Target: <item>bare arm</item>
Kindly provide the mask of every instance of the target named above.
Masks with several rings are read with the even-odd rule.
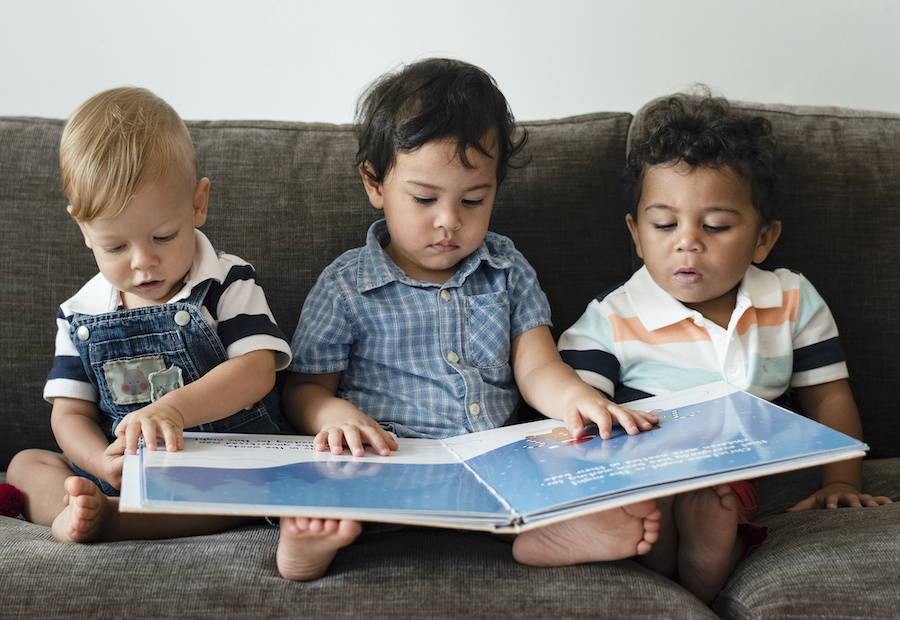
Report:
[[[862,439],[862,430],[858,411],[847,380],[839,380],[831,382],[797,389],[798,398],[803,412],[813,419],[831,428],[857,439]],[[861,458],[822,465],[822,489],[794,506],[791,510],[799,510],[813,508],[836,508],[840,506],[876,506],[891,502],[887,497],[873,497],[862,492]]]
[[[271,350],[257,350],[225,361],[197,380],[166,394],[158,400],[126,416],[115,430],[117,436],[125,439],[126,450],[130,453],[136,452],[139,437],[163,437],[168,451],[183,449],[183,429],[222,419],[251,406],[265,396],[275,385],[275,356]],[[156,449],[155,441],[147,441],[147,449]]]
[[[513,340],[511,359],[516,382],[525,401],[545,415],[563,421],[574,438],[583,437],[586,424],[595,423],[601,436],[607,438],[611,437],[611,428],[613,418],[631,435],[651,429],[659,420],[652,414],[626,409],[612,402],[598,391],[581,380],[572,368],[563,362],[547,326],[540,326],[527,331]]]
[[[290,373],[287,379],[284,391],[285,412],[290,422],[297,428],[303,428],[316,435],[314,445],[317,450],[324,451],[329,448],[333,454],[341,454],[345,443],[354,456],[363,456],[365,444],[370,444],[382,457],[399,448],[396,440],[375,421],[349,402],[336,396],[340,379],[340,373],[317,374],[306,374]]]
[[[99,414],[95,403],[79,399],[56,397],[53,402],[51,413],[51,426],[58,444],[68,458],[80,468],[109,483],[116,488],[120,488],[124,450],[120,444],[112,447],[98,424]]]

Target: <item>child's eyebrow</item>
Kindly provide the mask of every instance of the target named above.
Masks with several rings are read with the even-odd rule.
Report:
[[[410,179],[405,181],[408,185],[413,185],[420,188],[435,191],[443,190],[443,187],[425,182]],[[466,192],[476,191],[486,189],[492,189],[494,185],[493,183],[484,183],[482,184],[475,185],[464,190]]]
[[[738,209],[726,206],[716,205],[711,205],[701,209],[705,213],[728,213],[737,215],[741,215],[742,211]],[[655,203],[647,205],[644,209],[645,213],[651,210],[668,211],[676,212],[680,210],[678,207],[670,205],[666,203]]]

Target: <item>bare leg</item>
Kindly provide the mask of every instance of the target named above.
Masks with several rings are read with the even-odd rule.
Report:
[[[681,585],[708,604],[712,603],[728,579],[743,551],[742,542],[737,535],[738,501],[727,484],[705,489],[678,495],[674,505],[674,516],[680,537],[678,552],[678,574]]]
[[[66,479],[74,474],[68,459],[62,454],[44,450],[33,449],[23,451],[15,455],[10,463],[6,480],[22,492],[24,500],[24,517],[33,523],[50,526],[65,507],[65,495],[64,486]]]
[[[588,562],[616,560],[647,553],[657,539],[660,525],[660,512],[653,501],[645,501],[556,523],[519,534],[513,544],[514,559],[523,564],[538,566],[562,566]]]
[[[312,581],[324,575],[339,549],[352,543],[361,532],[361,523],[352,520],[316,519],[301,517],[281,518],[280,537],[275,561],[282,577],[297,581]]]

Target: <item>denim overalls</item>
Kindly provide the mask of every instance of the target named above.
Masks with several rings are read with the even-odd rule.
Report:
[[[167,392],[194,381],[228,358],[220,338],[201,315],[200,308],[212,281],[208,280],[195,286],[187,300],[133,309],[123,309],[99,315],[73,314],[69,335],[79,353],[89,379],[99,390],[99,425],[110,441],[115,440],[114,429],[126,414],[139,409],[163,396]],[[277,433],[290,432],[290,427],[281,413],[277,390],[273,390],[249,410],[243,410],[223,419],[185,430],[210,432]],[[115,488],[76,467],[76,474],[92,479],[108,495],[119,495]]]

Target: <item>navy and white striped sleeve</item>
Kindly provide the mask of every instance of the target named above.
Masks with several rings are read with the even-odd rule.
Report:
[[[228,356],[232,358],[257,350],[272,350],[276,355],[276,371],[287,367],[291,360],[290,347],[284,334],[278,326],[270,309],[263,290],[258,283],[255,271],[251,265],[232,255],[223,255],[219,258],[228,269],[224,283],[213,283],[203,303],[216,323],[216,329]]]

